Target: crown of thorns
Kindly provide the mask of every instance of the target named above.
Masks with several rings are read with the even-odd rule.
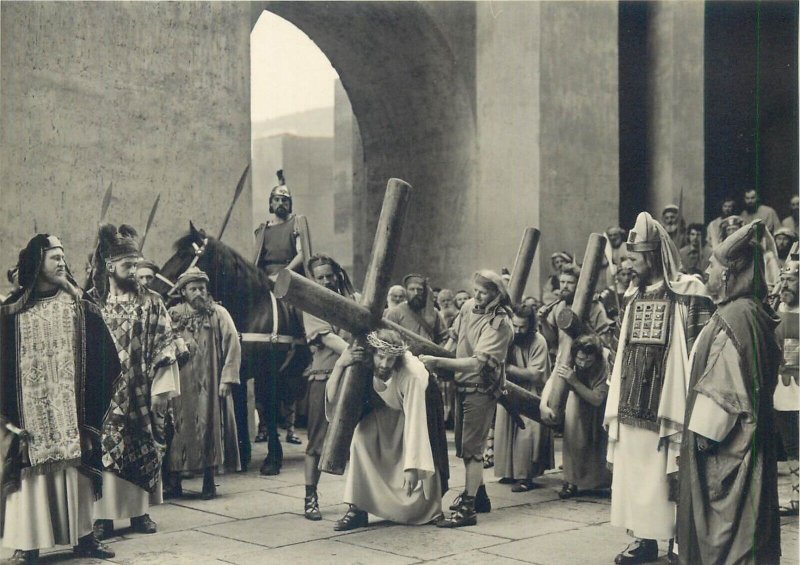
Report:
[[[389,356],[394,356],[396,357],[404,355],[404,354],[408,348],[407,344],[403,343],[398,345],[385,341],[378,337],[376,332],[372,332],[367,335],[367,341],[370,346],[379,351]]]

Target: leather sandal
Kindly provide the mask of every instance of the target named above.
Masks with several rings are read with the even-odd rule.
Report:
[[[568,483],[564,483],[562,487],[561,491],[559,491],[558,495],[560,499],[569,499],[577,496],[579,491],[577,485],[572,484]]]
[[[361,527],[366,527],[368,524],[368,515],[366,511],[359,510],[355,507],[351,505],[350,507],[343,517],[334,524],[334,531],[347,531]]]
[[[309,520],[318,521],[322,519],[321,513],[319,507],[318,495],[315,493],[312,495],[304,498],[304,517]]]
[[[658,560],[658,545],[656,540],[648,539],[635,539],[624,551],[615,557],[615,563],[618,565],[632,565],[642,563],[648,563]]]

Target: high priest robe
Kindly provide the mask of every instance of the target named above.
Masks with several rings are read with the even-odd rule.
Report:
[[[425,394],[429,377],[428,372],[420,361],[407,351],[398,361],[398,366],[386,382],[373,377],[373,389],[384,405],[376,406],[362,418],[356,428],[351,446],[344,493],[344,501],[381,518],[404,524],[425,524],[441,513],[441,484],[436,472],[428,429]],[[417,470],[421,484],[407,497],[404,487],[404,472],[411,469]]]

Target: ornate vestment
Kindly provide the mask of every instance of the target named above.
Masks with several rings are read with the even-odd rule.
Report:
[[[150,408],[151,388],[160,368],[176,363],[174,338],[170,318],[160,297],[152,291],[143,290],[138,293],[125,295],[120,299],[109,295],[101,309],[104,318],[114,338],[122,368],[122,377],[114,392],[108,416],[103,425],[104,468],[125,480],[149,492],[154,491],[158,481],[162,456],[165,450],[163,431],[154,421]]]

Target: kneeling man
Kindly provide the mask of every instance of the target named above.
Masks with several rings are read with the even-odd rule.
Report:
[[[409,352],[399,333],[386,329],[368,334],[368,350],[356,347],[347,350],[339,357],[327,384],[326,401],[334,402],[345,367],[364,360],[372,363],[373,375],[368,411],[359,422],[352,441],[343,500],[351,505],[344,517],[335,524],[334,529],[340,531],[366,526],[369,513],[394,522],[418,525],[428,523],[440,516],[442,492],[429,437],[426,404],[426,390],[430,376],[423,363]]]

